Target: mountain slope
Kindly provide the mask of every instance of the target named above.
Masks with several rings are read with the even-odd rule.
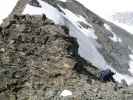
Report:
[[[106,99],[115,100],[122,100],[123,98],[126,100],[130,99],[132,96],[132,88],[128,88],[124,86],[120,85],[121,86],[115,86],[115,84],[111,82],[106,83],[99,81],[96,75],[99,70],[86,61],[78,55],[78,45],[76,39],[69,36],[68,32],[65,27],[60,26],[55,24],[48,19],[47,19],[45,15],[40,16],[40,15],[33,16],[27,15],[15,15],[8,19],[10,24],[1,26],[0,43],[0,70],[1,68],[0,75],[0,99],[3,100],[67,100],[76,100],[74,99],[83,100],[91,99],[96,100],[108,100]],[[67,89],[72,92],[72,96],[61,96],[62,92]],[[88,70],[85,69],[88,68]]]
[[[133,38],[132,34],[131,34],[122,28],[100,17],[96,14],[86,8],[81,4],[78,2],[74,0],[69,0],[65,2],[60,1],[56,0],[38,0],[41,6],[41,8],[37,8],[30,5],[27,5],[23,13],[24,14],[40,14],[45,13],[47,17],[54,21],[57,24],[64,25],[68,27],[70,31],[70,35],[73,37],[77,38],[77,40],[79,44],[79,52],[80,56],[84,58],[95,66],[100,69],[100,70],[109,68],[117,74],[113,77],[119,82],[124,79],[130,86],[133,82],[132,69],[132,58]]]
[[[126,83],[120,84],[115,84],[111,82],[102,82],[98,79],[97,74],[100,70],[108,68],[112,69],[115,72],[117,72],[115,79],[119,82],[124,78],[130,86],[132,83],[132,76],[128,69],[127,63],[132,57],[131,53],[132,41],[132,35],[123,29],[110,22],[107,21],[86,8],[82,5],[75,1],[71,0],[68,1],[64,0],[56,1],[58,0],[45,0],[45,2],[41,0],[35,0],[34,2],[30,1],[26,6],[23,12],[21,12],[24,7],[24,2],[19,2],[20,7],[16,6],[13,13],[9,17],[5,19],[0,28],[0,65],[1,63],[0,70],[0,99],[3,100],[69,100],[86,100],[90,99],[97,100],[132,100],[133,87],[131,86],[127,87]],[[69,91],[71,96],[62,96],[64,91]],[[29,15],[21,15],[23,14],[31,14]],[[45,14],[46,14],[49,19],[46,18]],[[127,46],[131,47],[128,50]],[[16,13],[20,15],[16,15]]]

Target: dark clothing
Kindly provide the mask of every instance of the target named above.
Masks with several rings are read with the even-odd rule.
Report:
[[[113,79],[113,75],[116,74],[109,69],[107,69],[105,70],[100,71],[100,72],[99,76],[100,80],[105,81],[110,81],[115,82],[114,77]]]

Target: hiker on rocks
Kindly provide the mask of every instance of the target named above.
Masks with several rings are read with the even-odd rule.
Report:
[[[113,79],[113,75],[116,74],[109,69],[104,70],[100,71],[99,75],[99,79],[106,82],[109,81],[116,82],[114,78]]]

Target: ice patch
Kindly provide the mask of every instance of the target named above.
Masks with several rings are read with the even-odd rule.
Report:
[[[18,1],[19,0],[1,0],[0,5],[0,14],[1,12],[0,17],[0,25],[3,21],[3,18],[4,20],[7,16],[8,18],[8,16],[12,11]]]
[[[72,94],[72,92],[68,90],[63,90],[65,91],[61,91],[63,92],[59,95],[64,97],[68,96],[71,96]]]

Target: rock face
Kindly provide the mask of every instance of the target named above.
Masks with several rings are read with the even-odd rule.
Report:
[[[98,80],[96,74],[98,73],[98,69],[88,63],[78,55],[78,50],[79,46],[75,38],[71,38],[68,33],[70,31],[66,27],[62,26],[56,25],[45,17],[45,15],[39,16],[19,15],[15,15],[8,19],[7,18],[8,22],[2,24],[0,32],[0,91],[0,99],[3,100],[76,100],[74,99],[83,100],[91,99],[95,100],[99,99],[103,100],[107,99],[112,100],[128,100],[127,98],[131,97],[131,91],[124,90],[114,91],[114,84],[111,82],[107,83],[103,83]],[[60,97],[61,92],[66,89],[71,90],[73,95],[69,97]]]
[[[54,82],[58,81],[60,85],[61,84],[56,78],[63,76],[67,78],[68,76],[69,78],[68,72],[71,76],[71,71],[73,68],[76,62],[73,58],[69,55],[67,50],[70,50],[71,54],[73,54],[73,50],[74,44],[72,44],[75,40],[67,35],[65,33],[63,29],[59,26],[55,25],[49,21],[45,18],[44,20],[44,14],[41,18],[41,16],[36,16],[14,15],[13,18],[7,19],[9,22],[5,24],[1,27],[0,42],[0,70],[1,68],[0,77],[0,90],[1,96],[0,94],[0,99],[7,100],[33,100],[35,98],[39,97],[39,98],[35,100],[42,100],[40,96],[42,95],[46,95],[47,92],[46,92],[48,88],[55,84]],[[51,89],[50,95],[52,96],[54,92]],[[12,97],[10,97],[10,93],[14,96],[13,99],[11,99]],[[8,94],[7,99],[5,99],[4,95]],[[37,91],[36,95],[33,94]],[[31,99],[30,98],[31,95]]]

